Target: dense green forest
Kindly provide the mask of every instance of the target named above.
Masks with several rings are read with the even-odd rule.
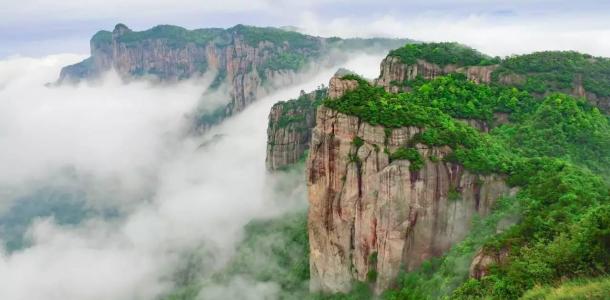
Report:
[[[400,48],[390,51],[389,56],[399,57],[405,64],[414,64],[420,59],[442,66],[452,64],[460,66],[485,65],[495,64],[499,62],[500,58],[493,58],[483,54],[469,47],[457,43],[443,42],[441,43],[430,43],[408,44]]]
[[[504,58],[487,56],[469,47],[455,43],[413,43],[391,51],[388,56],[398,57],[406,64],[415,64],[418,59],[436,64],[442,67],[447,65],[466,66],[497,65],[492,74],[492,82],[517,87],[538,96],[546,96],[550,91],[572,93],[580,86],[587,92],[599,97],[605,98],[610,97],[610,59],[593,56],[572,51],[545,51],[522,55],[515,55]]]

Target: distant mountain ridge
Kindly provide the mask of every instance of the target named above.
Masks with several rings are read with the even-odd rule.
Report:
[[[133,31],[123,24],[117,24],[113,31],[100,31],[93,36],[90,42],[91,56],[80,63],[64,67],[61,71],[58,83],[63,83],[95,78],[107,71],[113,69],[123,78],[135,78],[145,76],[154,76],[163,81],[174,81],[199,76],[208,71],[216,71],[216,76],[211,88],[216,88],[225,82],[228,86],[230,102],[228,106],[219,111],[203,116],[201,121],[205,125],[215,123],[227,116],[240,111],[266,92],[264,88],[276,79],[289,84],[294,81],[294,73],[304,68],[312,62],[327,58],[332,54],[341,56],[332,59],[346,59],[348,56],[342,52],[350,50],[372,50],[387,51],[413,41],[405,39],[387,39],[381,38],[363,39],[322,38],[276,28],[239,25],[226,29],[212,28],[189,30],[178,26],[168,25],[160,25],[144,31]]]

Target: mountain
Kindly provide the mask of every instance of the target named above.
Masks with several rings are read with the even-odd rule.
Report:
[[[202,75],[206,72],[211,71],[216,73],[211,89],[216,89],[227,83],[230,104],[215,111],[202,112],[199,118],[200,125],[205,126],[216,123],[225,117],[240,111],[278,83],[287,84],[296,81],[295,73],[307,67],[312,63],[319,63],[329,59],[340,60],[347,57],[345,52],[358,50],[367,51],[386,51],[400,46],[409,41],[404,39],[347,39],[314,37],[291,31],[268,27],[264,28],[240,25],[226,29],[214,28],[188,30],[179,26],[160,25],[144,31],[134,31],[122,24],[117,24],[112,32],[100,31],[93,36],[90,43],[91,56],[80,63],[62,68],[58,83],[74,82],[79,80],[94,78],[113,68],[123,78],[155,77],[163,81],[174,81]]]
[[[423,43],[406,45],[390,52],[380,65],[380,76],[373,81],[375,85],[383,87],[386,91],[394,93],[411,90],[411,85],[423,80],[430,80],[453,73],[462,73],[470,80],[481,84],[511,86],[529,92],[533,96],[539,98],[558,92],[566,93],[576,97],[583,97],[590,103],[606,113],[610,111],[610,90],[603,87],[610,87],[610,59],[572,52],[549,51],[509,57],[504,59],[490,57],[468,47],[454,43]],[[280,147],[268,146],[267,163],[270,170],[293,163],[303,156],[308,148],[311,135],[308,130],[303,129],[304,124],[299,124],[299,129],[294,129],[285,123],[278,127],[278,120],[288,120],[282,108],[286,106],[293,107],[306,104],[302,101],[289,100],[278,104],[271,110],[268,134],[268,145],[280,144],[285,146]],[[330,82],[330,89],[339,89],[330,93],[340,93],[347,81],[340,80],[340,76],[335,76]],[[299,110],[298,115],[305,120],[315,120],[315,109]],[[463,119],[476,127],[489,129],[489,124],[483,120],[468,119],[466,114]],[[506,122],[508,116],[504,113],[495,112],[496,122]],[[307,122],[310,131],[314,126],[313,122]],[[537,71],[526,71],[527,67],[531,70],[546,70],[545,72]],[[589,73],[590,68],[596,70]],[[317,101],[315,107],[322,102]],[[538,66],[548,64],[544,67]]]
[[[380,77],[371,82],[352,74],[335,76],[331,79],[324,99],[318,102],[304,96],[278,105],[271,111],[269,132],[270,148],[278,139],[285,141],[279,156],[272,150],[267,159],[286,167],[297,157],[307,156],[306,169],[309,202],[308,225],[309,239],[310,289],[321,293],[317,299],[369,299],[371,289],[385,299],[470,299],[481,298],[516,299],[535,286],[556,285],[567,279],[602,276],[610,271],[610,128],[605,83],[610,70],[608,60],[574,52],[542,52],[502,59],[489,57],[473,49],[453,43],[410,44],[390,52],[382,62]],[[279,120],[294,120],[295,111],[299,112],[296,126],[279,126]],[[281,109],[277,107],[300,107],[299,102],[307,109]],[[311,125],[310,134],[302,127]],[[297,135],[298,139],[282,138]]]
[[[605,112],[610,112],[610,59],[588,55],[572,51],[546,51],[523,55],[516,55],[503,59],[489,57],[473,49],[453,43],[430,43],[418,45],[408,45],[391,51],[387,57],[382,63],[382,69],[379,84],[393,91],[403,90],[407,87],[409,82],[420,78],[428,80],[451,73],[457,72],[466,74],[468,78],[477,82],[513,86],[529,92],[538,97],[543,97],[555,92],[561,92],[577,97],[582,97]]]

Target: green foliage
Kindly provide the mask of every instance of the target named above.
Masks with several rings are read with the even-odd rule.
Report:
[[[136,46],[137,44],[147,40],[165,40],[171,48],[182,48],[191,43],[202,47],[223,33],[223,29],[216,28],[189,30],[178,26],[168,25],[159,25],[144,31],[128,31],[118,37],[116,40],[129,46]]]
[[[364,140],[361,138],[357,136],[353,138],[352,144],[357,148],[359,148],[364,145]]]
[[[557,287],[551,286],[538,286],[526,293],[521,299],[526,300],[563,300],[576,299],[583,300],[587,299],[598,300],[608,299],[610,292],[610,277],[604,277],[600,279],[579,279],[563,283]]]
[[[608,184],[598,174],[610,174],[610,128],[608,117],[580,100],[566,95],[552,94],[539,102],[526,92],[507,87],[473,85],[460,76],[451,75],[417,85],[410,93],[390,94],[361,82],[359,88],[338,99],[325,101],[324,105],[344,113],[358,116],[365,122],[390,128],[405,126],[417,126],[424,129],[410,144],[421,143],[433,146],[449,145],[454,151],[444,160],[462,164],[468,170],[480,173],[503,173],[508,175],[510,184],[519,186],[521,190],[511,204],[504,203],[505,209],[497,208],[491,216],[481,221],[488,226],[475,226],[466,239],[457,245],[445,256],[423,264],[419,270],[399,276],[396,289],[387,292],[384,299],[436,299],[444,297],[459,299],[474,299],[484,297],[499,299],[515,299],[536,285],[553,284],[565,278],[600,276],[610,272],[610,198]],[[482,247],[496,250],[509,249],[508,263],[490,269],[492,273],[480,280],[468,280],[468,266],[475,250]],[[493,112],[506,112],[511,114],[511,123],[496,128],[488,134],[480,132],[455,118],[472,118],[489,121],[493,119]],[[521,222],[498,234],[495,225],[500,214],[510,211],[520,216]],[[390,155],[390,159],[415,159],[416,149],[402,148]]]
[[[314,52],[318,51],[321,47],[321,43],[319,39],[293,31],[288,31],[271,27],[265,27],[265,28],[242,25],[236,25],[227,31],[232,32],[242,35],[246,43],[254,47],[258,47],[259,43],[267,41],[277,45],[275,46],[286,44],[291,49],[299,49]]]
[[[378,274],[376,270],[372,269],[367,272],[367,281],[370,283],[375,283],[377,280]]]
[[[353,80],[358,82],[359,84],[364,85],[370,84],[365,79],[358,75],[354,74],[346,74],[341,77],[342,80]]]
[[[514,113],[516,118],[530,110],[534,103],[534,99],[528,94],[514,88],[498,87],[479,85],[467,80],[463,74],[451,74],[419,85],[410,93],[389,94],[381,88],[373,86],[356,76],[352,75],[347,79],[359,80],[359,88],[348,92],[338,100],[327,100],[323,103],[328,107],[350,115],[355,115],[373,125],[381,125],[392,128],[407,126],[417,126],[424,127],[442,122],[448,115],[455,118],[462,118],[488,120],[493,120],[493,112],[509,112]]]
[[[259,282],[271,282],[279,285],[282,292],[278,299],[287,299],[304,298],[308,296],[308,292],[306,283],[309,278],[309,246],[307,228],[307,215],[306,211],[279,216],[271,219],[257,220],[251,222],[246,226],[243,240],[239,243],[236,253],[233,258],[225,268],[219,271],[211,279],[191,278],[182,283],[168,295],[162,299],[167,300],[195,300],[201,288],[207,285],[212,286],[226,283],[236,276],[247,278]],[[194,265],[190,268],[197,268],[201,266]]]
[[[408,44],[400,48],[390,51],[389,56],[399,57],[405,64],[414,64],[420,59],[436,64],[440,66],[445,66],[451,64],[461,66],[486,65],[495,64],[499,62],[499,58],[491,58],[469,47],[455,43],[443,42],[445,43],[432,43]]]
[[[412,171],[418,171],[422,168],[424,164],[424,160],[420,153],[414,148],[403,148],[398,149],[389,156],[390,161],[401,160],[409,160],[410,164],[409,169]]]
[[[276,110],[281,106],[281,114],[276,123],[270,123],[271,127],[276,126],[280,128],[287,128],[289,127],[297,131],[304,131],[309,130],[313,126],[312,122],[314,122],[316,109],[321,103],[322,99],[326,98],[327,90],[325,87],[320,87],[311,93],[301,95],[299,98],[286,101],[281,101],[275,104],[273,109]]]
[[[197,121],[199,125],[212,125],[217,124],[221,121],[226,117],[226,108],[224,107],[219,107],[210,112],[206,112],[200,115]]]
[[[275,55],[271,56],[268,60],[263,63],[261,69],[264,70],[298,70],[302,68],[306,63],[308,58],[305,54],[296,52],[280,52]]]
[[[247,274],[258,281],[278,283],[284,290],[293,290],[300,289],[305,281],[309,278],[308,242],[306,213],[300,213],[269,220],[254,221],[247,225],[245,231],[245,238],[240,245],[237,254],[223,276],[229,276],[233,274]],[[271,259],[265,262],[264,259]]]
[[[526,76],[527,78],[521,87],[528,91],[542,94],[548,91],[558,91],[571,92],[574,83],[581,82],[585,90],[602,97],[610,97],[610,59],[597,57],[572,51],[545,51],[524,55],[512,56],[502,61],[499,68],[492,74],[493,78],[497,81],[504,76],[508,76],[512,74]]]
[[[455,186],[450,186],[448,193],[448,200],[452,201],[456,201],[460,199],[461,198],[461,194],[460,193]]]
[[[508,146],[515,152],[521,155],[529,157],[542,156],[560,157],[585,166],[598,173],[610,176],[610,124],[607,117],[584,102],[576,100],[566,95],[558,94],[547,97],[520,125],[511,125],[498,128],[494,133],[508,142]]]
[[[111,32],[103,30],[98,32],[91,38],[91,42],[94,46],[98,47],[102,45],[110,45],[112,42],[112,32]]]

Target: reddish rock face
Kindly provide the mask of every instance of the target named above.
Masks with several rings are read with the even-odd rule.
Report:
[[[363,123],[356,117],[345,115],[321,106],[317,113],[307,165],[309,200],[309,221],[311,289],[332,292],[344,292],[349,290],[354,280],[367,281],[367,273],[373,270],[377,272],[376,290],[381,291],[387,288],[402,267],[412,271],[428,258],[441,255],[457,242],[463,239],[470,228],[472,217],[488,214],[495,200],[502,195],[509,193],[509,189],[501,176],[481,176],[469,173],[460,165],[441,161],[451,150],[446,147],[427,147],[423,145],[416,146],[426,161],[421,171],[411,171],[409,161],[401,160],[390,162],[385,147],[390,153],[407,144],[421,129],[416,127],[395,128],[387,138],[384,128]],[[352,142],[357,135],[365,143],[357,149]]]

